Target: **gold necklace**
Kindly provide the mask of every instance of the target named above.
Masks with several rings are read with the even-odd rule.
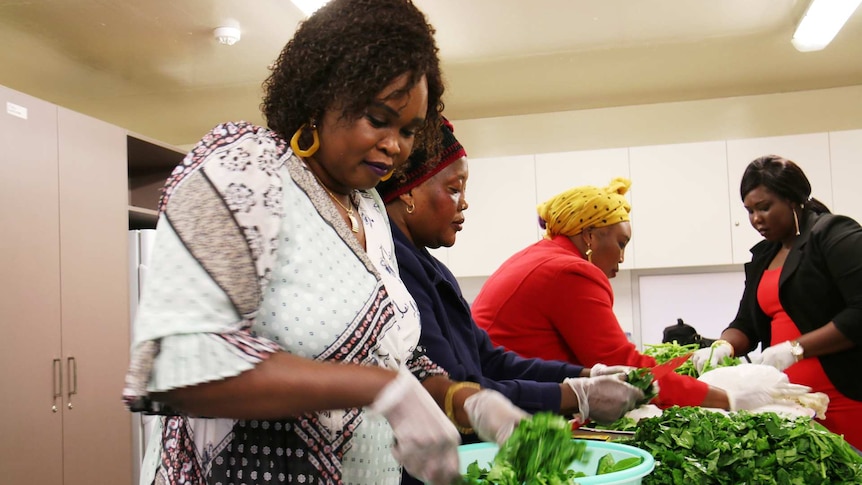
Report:
[[[351,225],[351,229],[353,233],[359,233],[359,225],[352,206],[352,200],[348,194],[348,200],[350,207],[344,205],[340,201],[321,181],[313,171],[306,165],[307,170],[311,173],[319,185],[331,198],[334,201],[345,210]]]
[[[351,224],[351,228],[352,232],[357,233],[359,232],[359,228],[358,221],[354,213],[352,205],[352,200],[348,194],[348,199],[350,207],[346,206],[331,192],[321,183],[320,184],[333,200],[341,207],[346,211],[349,220]]]

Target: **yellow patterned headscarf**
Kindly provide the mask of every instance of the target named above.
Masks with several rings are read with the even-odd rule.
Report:
[[[632,208],[624,195],[631,186],[631,181],[625,178],[619,177],[613,179],[607,187],[584,186],[572,188],[557,195],[537,206],[538,213],[543,223],[548,238],[558,234],[569,236],[574,236],[581,233],[587,227],[603,227],[630,220],[629,214]]]

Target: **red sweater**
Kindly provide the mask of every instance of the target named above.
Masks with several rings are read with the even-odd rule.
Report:
[[[526,357],[565,361],[589,367],[597,363],[643,367],[653,367],[656,359],[639,353],[623,332],[613,312],[613,291],[607,276],[597,267],[584,259],[567,236],[555,236],[552,240],[544,239],[511,256],[485,283],[472,305],[472,312],[475,322],[487,331],[493,342]],[[686,406],[701,405],[709,387],[695,379],[672,373],[659,381],[660,393],[657,404],[662,406],[679,405]]]

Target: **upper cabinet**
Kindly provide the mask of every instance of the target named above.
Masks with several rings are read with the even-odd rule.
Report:
[[[536,204],[541,203],[558,194],[571,188],[584,185],[591,185],[601,187],[607,186],[613,178],[620,177],[630,178],[628,147],[616,149],[592,150],[536,155]],[[627,245],[625,262],[620,265],[620,269],[630,269],[634,267],[634,247],[637,238],[633,235],[633,240]],[[543,231],[537,225],[538,237],[543,237]],[[631,203],[631,193],[627,193],[627,197]],[[632,218],[636,218],[636,213],[632,212]]]
[[[147,139],[139,135],[129,134],[127,138],[129,210],[129,229],[136,229],[155,228],[157,217],[157,209],[162,187],[174,168],[184,159],[185,152],[165,144]]]
[[[632,204],[632,239],[627,248],[621,269],[641,269],[742,264],[750,261],[750,248],[762,239],[752,227],[740,199],[739,188],[744,169],[755,158],[769,154],[779,155],[798,163],[811,182],[813,196],[836,212],[862,220],[862,203],[857,182],[862,176],[862,130],[681,144],[581,151],[470,160],[467,199],[470,205],[463,230],[453,248],[441,248],[433,252],[459,277],[489,275],[509,256],[542,237],[543,233],[537,223],[536,205],[565,190],[582,185],[605,186],[616,176],[632,179],[632,186],[627,196]]]
[[[860,193],[859,182],[862,178],[862,130],[849,130],[851,131],[829,132],[829,145],[832,175],[833,193],[833,205],[829,207],[834,213],[846,215],[852,217],[858,221],[862,221],[862,197]],[[826,201],[820,198],[820,190],[815,187],[814,196],[825,203]]]
[[[469,207],[464,213],[466,220],[454,246],[448,250],[448,267],[457,276],[488,276],[511,255],[537,240],[536,189],[536,180],[534,156],[520,156],[470,159],[466,197]]]
[[[728,182],[725,141],[708,142],[631,148],[629,152],[632,186],[634,261],[637,268],[655,268],[689,266],[705,266],[727,264],[731,257],[730,250],[729,211],[727,202]]]
[[[810,181],[812,188],[812,196],[831,207],[832,201],[832,176],[830,168],[830,158],[829,135],[824,133],[732,140],[727,141],[728,197],[730,204],[732,242],[733,246],[733,263],[740,265],[751,260],[750,248],[763,239],[752,227],[748,218],[748,214],[741,201],[740,184],[745,169],[751,161],[761,156],[773,154],[792,160],[800,166]]]

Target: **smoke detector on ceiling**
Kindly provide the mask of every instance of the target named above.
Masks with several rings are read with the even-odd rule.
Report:
[[[241,39],[241,32],[238,26],[221,26],[214,29],[213,34],[220,44],[231,46],[233,45]]]

